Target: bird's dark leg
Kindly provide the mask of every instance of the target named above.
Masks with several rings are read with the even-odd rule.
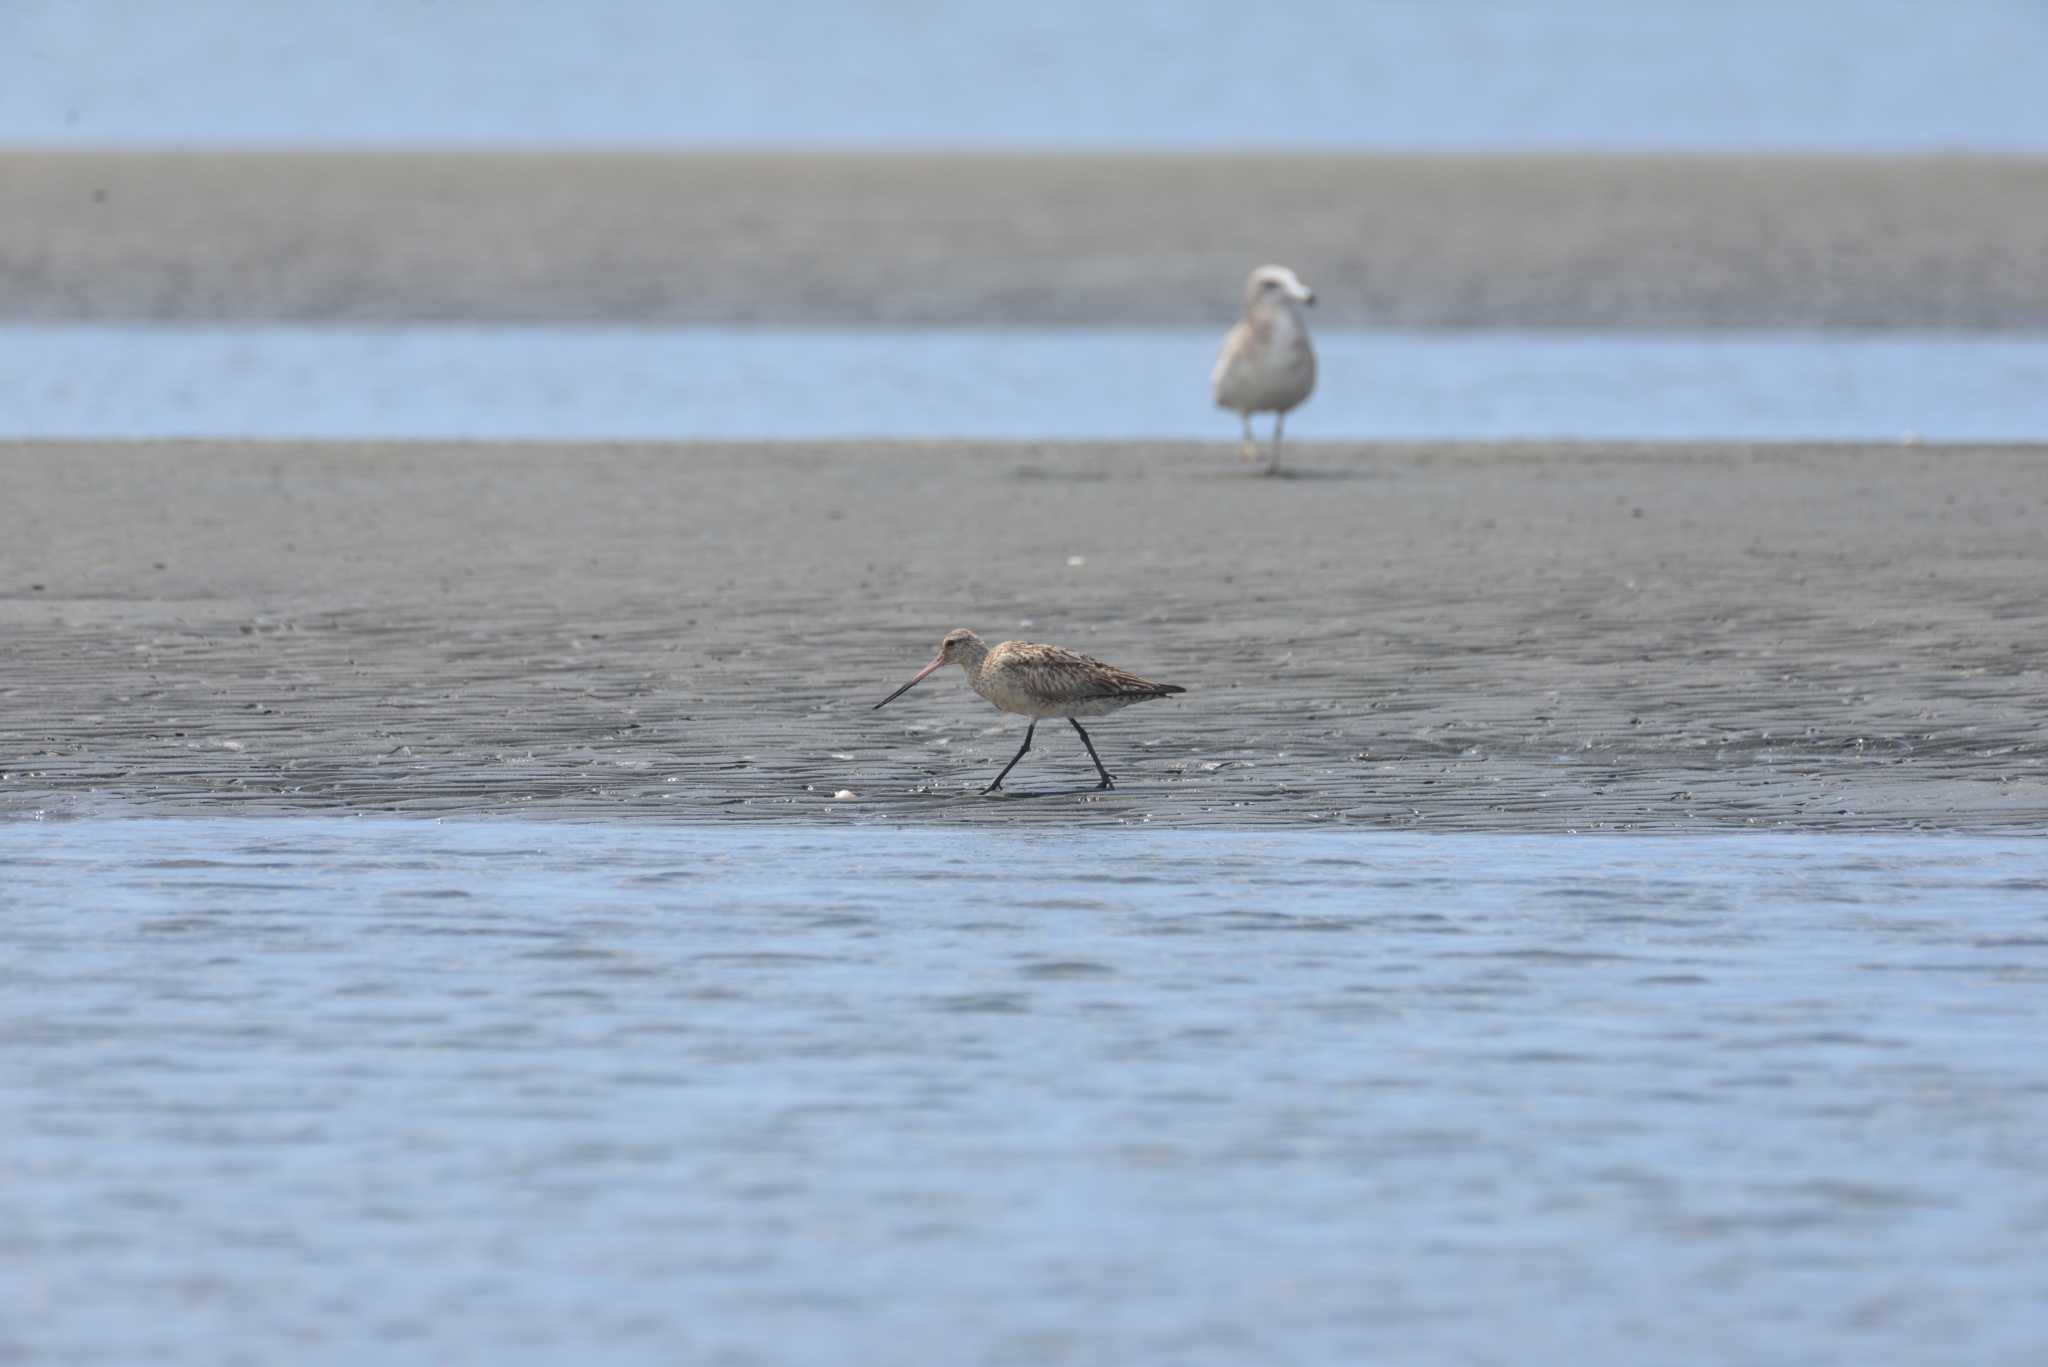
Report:
[[[984,795],[995,790],[1001,786],[1003,780],[1030,749],[1035,726],[1035,719],[1027,727],[1027,731],[1022,747],[996,778],[982,791]]]
[[[1080,736],[1101,777],[1099,789],[1113,789],[1115,785],[1110,774],[1103,765],[1093,746],[1089,737],[1078,721],[1070,717],[1069,722]]]

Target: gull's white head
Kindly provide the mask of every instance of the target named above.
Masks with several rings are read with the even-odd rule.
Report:
[[[1314,292],[1303,284],[1291,269],[1277,265],[1264,265],[1252,271],[1246,281],[1245,302],[1247,309],[1269,301],[1288,300],[1309,305],[1314,303]]]

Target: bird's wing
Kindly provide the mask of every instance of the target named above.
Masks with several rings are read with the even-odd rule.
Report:
[[[1226,398],[1242,370],[1251,363],[1270,345],[1272,328],[1269,320],[1253,315],[1240,320],[1226,335],[1211,375],[1212,398],[1227,407]]]
[[[1250,343],[1250,320],[1241,320],[1227,332],[1212,370],[1211,379],[1212,392],[1219,391],[1232,368],[1236,365]]]
[[[1186,691],[1181,686],[1158,683],[1070,650],[1054,646],[1034,645],[1019,654],[1032,669],[1042,672],[1060,696],[1077,699],[1152,698]]]

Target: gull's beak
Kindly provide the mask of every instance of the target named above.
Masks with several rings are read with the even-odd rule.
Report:
[[[1310,306],[1314,306],[1315,302],[1315,295],[1313,290],[1304,286],[1298,296],[1303,304]]]
[[[877,710],[897,698],[938,669],[946,662],[942,654],[933,660],[916,674],[913,678],[875,706],[873,710]]]

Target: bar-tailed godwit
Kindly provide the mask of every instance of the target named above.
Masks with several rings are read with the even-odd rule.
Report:
[[[1157,683],[1077,653],[1049,645],[1011,641],[989,648],[972,630],[956,629],[944,636],[936,656],[908,682],[874,707],[885,706],[949,662],[962,666],[972,689],[1000,710],[1032,718],[1021,748],[983,793],[994,791],[1030,748],[1037,719],[1064,717],[1074,726],[1100,775],[1100,790],[1116,786],[1077,718],[1103,716],[1129,705],[1185,692],[1182,686]]]
[[[1219,407],[1239,411],[1243,424],[1243,456],[1256,459],[1257,451],[1251,420],[1253,412],[1274,412],[1275,420],[1266,473],[1278,471],[1284,415],[1309,397],[1316,380],[1316,359],[1299,306],[1314,304],[1314,294],[1286,266],[1266,265],[1252,271],[1246,282],[1243,317],[1227,334],[1211,376],[1212,396]]]

